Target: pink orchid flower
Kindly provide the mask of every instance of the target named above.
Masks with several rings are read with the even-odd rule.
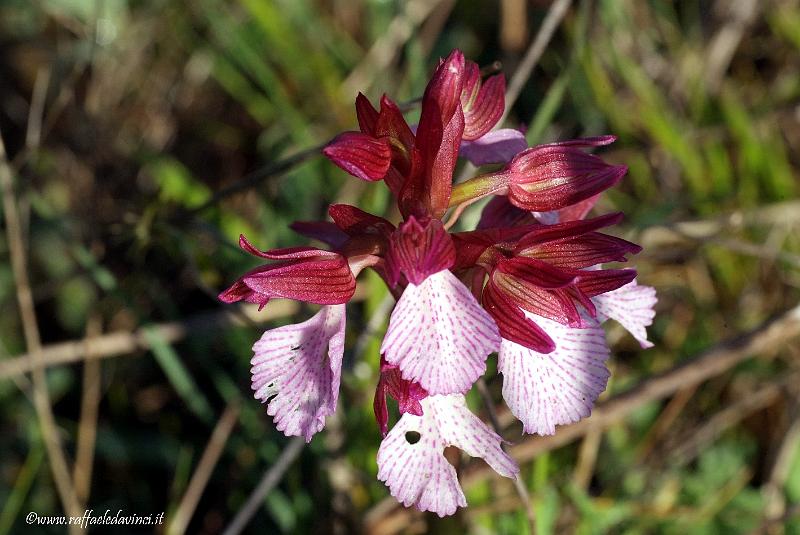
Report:
[[[526,433],[553,434],[556,427],[587,417],[610,376],[605,364],[610,355],[601,324],[610,318],[620,322],[645,347],[649,347],[646,330],[654,318],[655,290],[637,283],[634,269],[607,269],[603,266],[641,251],[637,245],[599,231],[621,221],[621,213],[585,219],[601,192],[620,181],[626,166],[610,165],[585,150],[614,142],[612,135],[527,148],[522,132],[508,129],[492,130],[504,112],[505,78],[498,74],[481,81],[480,69],[457,49],[439,63],[423,95],[419,126],[411,128],[396,104],[384,95],[377,110],[362,93],[355,99],[359,131],[341,133],[322,151],[333,163],[355,177],[368,182],[384,182],[396,200],[402,220],[397,224],[345,204],[330,205],[330,221],[294,223],[294,231],[327,244],[331,250],[301,247],[260,252],[242,236],[240,244],[245,251],[272,262],[246,273],[219,296],[224,302],[247,301],[264,306],[274,296],[323,305],[307,322],[269,329],[253,347],[252,388],[282,432],[310,441],[336,409],[345,341],[345,305],[354,295],[356,278],[363,269],[374,269],[397,298],[380,351],[380,372],[373,404],[382,440],[378,453],[378,477],[401,503],[444,516],[467,504],[455,471],[443,454],[452,444],[471,456],[481,457],[502,476],[516,478],[520,468],[502,449],[503,439],[468,409],[464,396],[485,372],[487,356],[498,353],[498,370],[503,376],[503,397]],[[491,195],[476,230],[451,233],[442,219],[449,212]],[[478,165],[499,163],[505,166],[454,186],[453,177],[459,157]],[[390,430],[387,395],[397,400],[400,417]]]

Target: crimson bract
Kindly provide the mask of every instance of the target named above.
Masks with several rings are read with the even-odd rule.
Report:
[[[610,317],[619,322],[648,348],[646,329],[654,317],[655,290],[636,283],[634,269],[606,269],[604,263],[623,262],[640,247],[601,231],[621,220],[621,213],[585,218],[601,192],[620,181],[627,167],[608,164],[585,150],[614,142],[612,135],[529,147],[520,131],[509,129],[492,130],[504,112],[505,79],[499,74],[482,81],[479,68],[456,50],[439,64],[423,95],[419,125],[412,129],[395,103],[384,95],[377,109],[360,93],[355,102],[360,131],[341,133],[322,151],[331,161],[361,181],[384,182],[396,200],[402,219],[397,224],[349,205],[335,204],[328,209],[332,222],[297,222],[292,227],[299,233],[327,244],[331,250],[303,247],[258,251],[242,236],[241,248],[270,262],[245,274],[219,296],[224,302],[247,301],[264,306],[274,296],[323,305],[311,320],[266,331],[253,348],[252,387],[282,432],[310,440],[336,409],[345,339],[345,305],[354,295],[357,275],[364,269],[375,269],[397,298],[380,351],[380,372],[373,408],[383,440],[378,453],[378,476],[400,502],[444,516],[467,504],[454,469],[443,454],[449,444],[484,460],[501,475],[515,479],[520,468],[501,448],[502,438],[468,409],[464,396],[485,372],[488,355],[498,353],[498,370],[503,376],[503,397],[526,433],[553,434],[556,427],[587,417],[610,376],[604,362],[610,356],[601,323]],[[476,230],[451,233],[442,219],[448,212],[490,195]],[[503,164],[502,168],[454,185],[453,176],[459,156],[477,165]],[[396,399],[401,417],[390,430],[386,395]]]

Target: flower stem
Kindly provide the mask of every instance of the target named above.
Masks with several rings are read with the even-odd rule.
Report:
[[[473,202],[479,199],[492,194],[502,193],[508,187],[508,176],[502,172],[498,172],[478,176],[461,183],[454,185],[450,198],[449,207],[457,206],[465,203],[468,201]]]

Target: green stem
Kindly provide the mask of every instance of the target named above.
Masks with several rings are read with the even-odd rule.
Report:
[[[449,205],[449,207],[457,206],[468,202],[472,202],[480,198],[499,192],[507,187],[507,175],[501,172],[497,172],[478,176],[456,185],[452,189]]]

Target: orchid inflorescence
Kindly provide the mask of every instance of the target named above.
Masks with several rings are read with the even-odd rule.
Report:
[[[395,102],[383,95],[379,111],[360,93],[355,102],[360,132],[343,132],[322,150],[331,161],[355,177],[370,182],[383,181],[394,196],[403,221],[397,224],[344,203],[329,207],[330,222],[296,222],[293,230],[331,246],[329,250],[301,246],[260,252],[242,236],[239,245],[250,254],[272,261],[245,274],[219,296],[224,302],[246,301],[264,306],[272,298],[288,298],[323,306],[309,321],[268,330],[253,347],[252,387],[281,432],[310,441],[336,409],[345,342],[345,305],[354,295],[358,273],[367,268],[375,270],[397,298],[380,351],[380,372],[374,400],[375,415],[383,439],[377,455],[378,476],[402,504],[448,516],[467,503],[454,469],[443,454],[450,444],[484,460],[501,475],[516,479],[519,466],[501,447],[503,439],[468,409],[464,396],[485,372],[488,354],[498,353],[497,369],[503,376],[502,396],[527,433],[554,434],[555,427],[587,417],[610,377],[605,363],[610,353],[600,324],[610,317],[623,325],[645,347],[650,346],[645,329],[654,320],[655,289],[637,284],[634,269],[605,269],[602,264],[622,261],[641,250],[636,244],[598,231],[622,220],[619,213],[586,219],[601,192],[619,182],[628,168],[609,164],[584,150],[609,144],[616,138],[605,136],[528,147],[522,132],[511,129],[491,130],[503,115],[505,83],[502,73],[482,80],[479,67],[456,50],[440,62],[423,95],[418,128],[409,126]],[[449,232],[449,228],[464,206],[491,195],[475,231]],[[459,155],[475,165],[504,164],[502,168],[453,185],[453,176]],[[401,417],[390,431],[386,395],[396,399]],[[441,220],[449,210],[453,215],[446,224]]]

